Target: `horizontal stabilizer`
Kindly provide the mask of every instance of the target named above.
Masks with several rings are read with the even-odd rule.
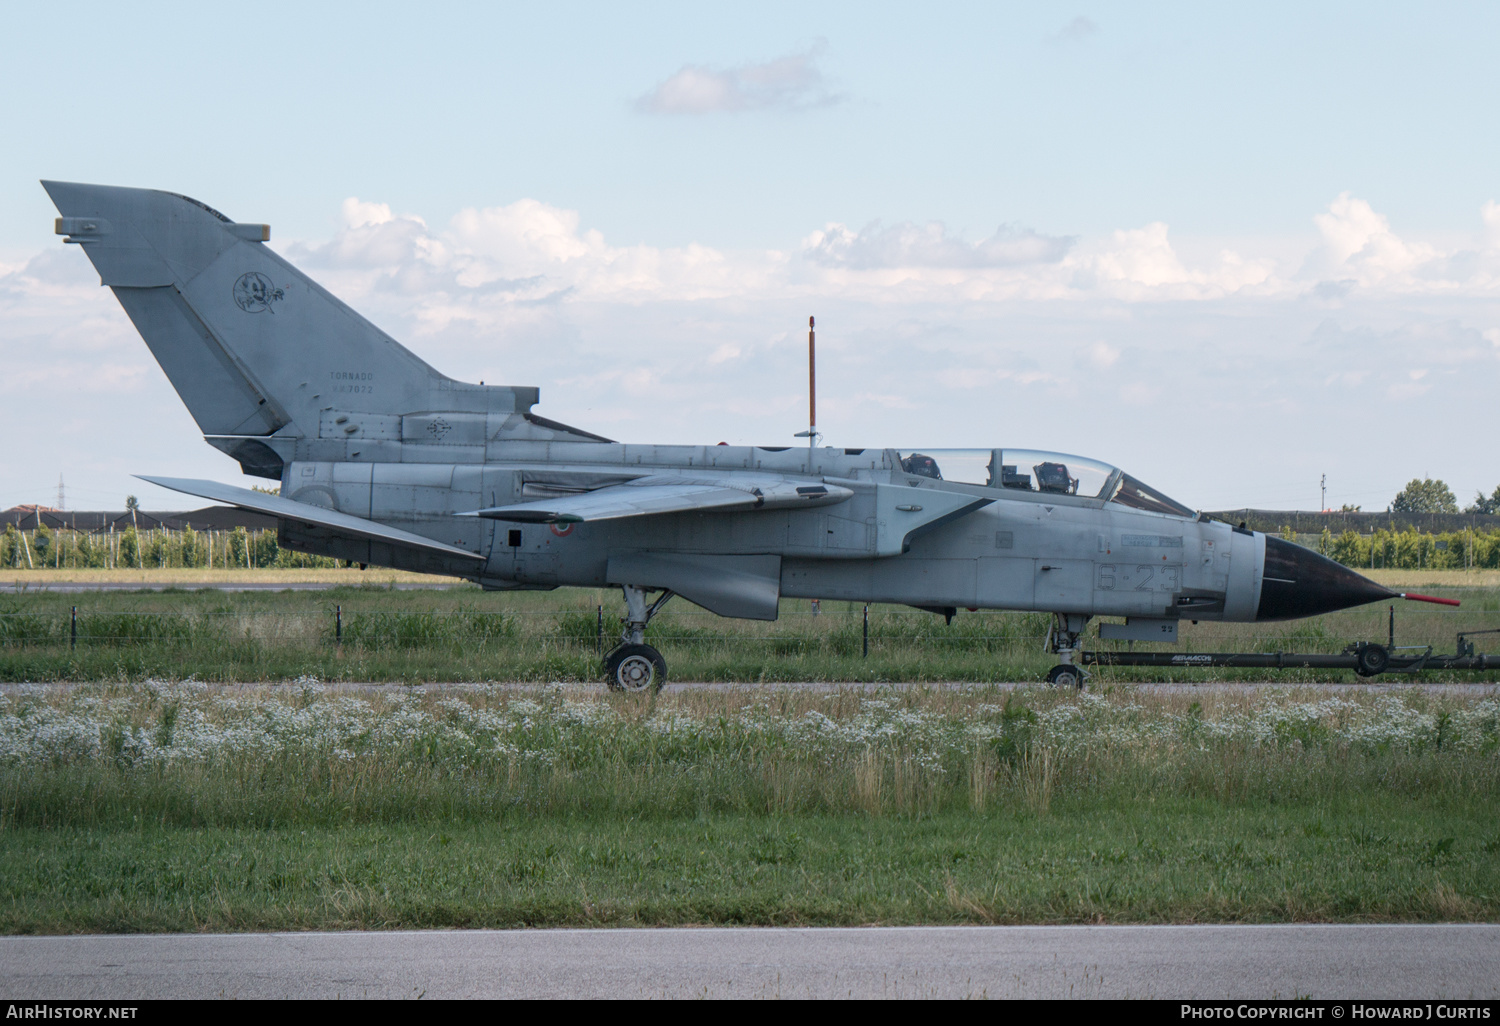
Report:
[[[228,504],[279,518],[327,528],[352,537],[378,541],[401,547],[418,549],[475,560],[483,559],[478,554],[419,535],[386,526],[367,519],[270,494],[204,480],[155,477],[136,475],[139,479],[175,491]]]
[[[672,513],[802,508],[846,502],[854,493],[847,488],[810,479],[800,481],[783,477],[734,474],[688,473],[652,475],[578,494],[490,508],[459,514],[524,523],[573,523]]]

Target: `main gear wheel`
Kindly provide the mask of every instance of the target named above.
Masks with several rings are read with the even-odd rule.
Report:
[[[665,683],[667,670],[665,660],[659,651],[649,645],[627,643],[614,648],[605,658],[606,682],[610,690],[635,693],[658,693]]]

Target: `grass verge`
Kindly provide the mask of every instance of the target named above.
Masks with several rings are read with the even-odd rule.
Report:
[[[1191,697],[956,690],[757,694],[749,690],[697,690],[655,700],[545,689],[526,694],[481,687],[424,694],[333,695],[316,686],[249,691],[155,684],[29,690],[0,698],[0,932],[27,932],[583,925],[1494,920],[1500,917],[1500,835],[1493,809],[1500,778],[1500,700],[1420,694],[1328,698],[1282,693]]]
[[[600,652],[619,638],[619,593],[583,590],[497,595],[466,588],[445,592],[342,587],[324,592],[238,593],[192,592],[0,595],[0,681],[129,680],[163,677],[252,682],[313,676],[332,681],[589,681],[600,679]],[[1053,663],[1043,649],[1050,618],[1040,613],[959,612],[950,625],[938,616],[897,606],[870,608],[867,658],[862,607],[851,603],[826,603],[817,617],[806,602],[786,600],[777,623],[725,620],[679,601],[653,621],[646,638],[665,653],[671,679],[710,682],[817,681],[889,682],[1038,680]],[[1339,652],[1353,640],[1383,641],[1388,634],[1387,608],[1377,605],[1289,623],[1255,624],[1183,623],[1179,651]],[[1408,602],[1396,610],[1396,642],[1454,652],[1456,632],[1500,627],[1500,588],[1431,589],[1463,600],[1461,609]],[[1110,668],[1096,674],[1101,682],[1139,680],[1264,679],[1266,671]],[[1283,671],[1277,679],[1300,681],[1356,680],[1352,671]],[[1500,673],[1450,673],[1446,680],[1500,679]],[[1500,635],[1476,635],[1478,650],[1494,652]],[[1124,642],[1101,642],[1091,624],[1088,647],[1126,647]]]
[[[401,823],[339,827],[62,829],[6,831],[0,878],[0,931],[18,933],[601,926],[1277,922],[1494,921],[1500,913],[1500,872],[1489,811],[1477,805],[1435,812],[1408,801],[1336,809],[1293,802],[1273,809],[1227,809],[1212,801],[1171,800],[1118,808],[1099,802],[1072,803],[1049,813],[942,814],[914,817],[767,815],[640,818],[518,817],[491,823]]]

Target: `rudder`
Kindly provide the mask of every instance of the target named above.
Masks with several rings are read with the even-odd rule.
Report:
[[[535,389],[471,388],[446,378],[266,247],[268,226],[237,223],[198,201],[170,192],[43,181],[60,214],[55,229],[86,252],[105,285],[110,286],[206,436],[240,460],[248,472],[279,477],[279,457],[257,438],[318,438],[321,411],[331,408],[359,413],[397,414],[455,408],[452,400],[461,396],[479,412],[524,412],[535,400]]]

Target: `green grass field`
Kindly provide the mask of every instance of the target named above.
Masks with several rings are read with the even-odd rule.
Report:
[[[1290,688],[1159,696],[1135,692],[1130,680],[1266,679],[1267,671],[1098,672],[1088,693],[996,689],[987,682],[1037,680],[1052,662],[1041,650],[1044,616],[960,613],[950,627],[931,613],[872,608],[870,657],[864,658],[860,607],[786,602],[777,624],[730,622],[678,605],[651,627],[677,679],[747,684],[694,688],[652,700],[569,683],[597,680],[597,611],[603,604],[609,644],[619,596],[581,591],[514,595],[343,587],[327,592],[12,593],[0,598],[0,680],[96,682],[69,687],[18,685],[0,695],[0,932],[26,932],[705,923],[930,923],[1494,920],[1500,916],[1499,700],[1479,693],[1297,692],[1298,681],[1358,679],[1349,673],[1281,673]],[[1384,605],[1286,625],[1184,625],[1184,648],[1336,651],[1353,638],[1384,639]],[[1455,631],[1500,626],[1500,588],[1428,584],[1463,608],[1398,604],[1397,642],[1452,648]],[[317,681],[541,681],[526,689],[479,684],[428,691],[342,691]],[[918,682],[903,689],[763,690],[765,681]],[[924,688],[920,681],[972,681],[964,688]],[[79,642],[71,646],[71,607],[78,606]]]
[[[0,681],[183,679],[256,682],[312,676],[329,681],[589,681],[599,679],[599,607],[604,611],[603,648],[615,644],[621,603],[617,592],[570,589],[549,593],[488,593],[468,585],[446,591],[401,591],[386,587],[345,587],[313,592],[117,592],[70,594],[42,591],[0,595]],[[785,600],[777,623],[724,620],[677,599],[652,625],[647,638],[663,650],[673,680],[711,682],[822,681],[842,682],[1037,681],[1053,663],[1042,647],[1050,618],[1042,614],[961,611],[950,626],[936,615],[900,607],[871,607],[867,658],[860,605],[827,602],[815,618],[807,602]],[[1352,640],[1385,640],[1387,607],[1379,605],[1283,624],[1183,624],[1182,651],[1339,651]],[[1463,600],[1460,609],[1396,602],[1397,643],[1453,652],[1456,632],[1500,627],[1500,587],[1426,585],[1426,590]],[[1267,671],[1111,669],[1096,674],[1101,682],[1158,679],[1264,679]],[[1351,671],[1294,671],[1276,678],[1296,682],[1356,679]],[[1476,639],[1480,651],[1500,651],[1500,634]],[[1453,680],[1500,679],[1494,674],[1450,674]]]
[[[1052,690],[910,689],[878,693],[696,689],[654,699],[556,687],[341,692],[314,684],[255,689],[155,683],[14,689],[0,698],[0,932],[28,932],[586,925],[1122,922],[1493,921],[1500,915],[1500,698],[1419,692],[1339,697],[1283,691],[1147,697],[1122,686],[1097,695]]]
[[[1170,802],[1149,810],[1066,809],[1047,817],[945,814],[913,820],[797,816],[608,821],[552,818],[537,822],[315,827],[306,830],[172,829],[19,831],[5,834],[0,931],[15,933],[602,926],[1282,922],[1494,921],[1500,909],[1494,838],[1476,809],[1454,819],[1390,802],[1365,810],[1224,810],[1205,802]]]

